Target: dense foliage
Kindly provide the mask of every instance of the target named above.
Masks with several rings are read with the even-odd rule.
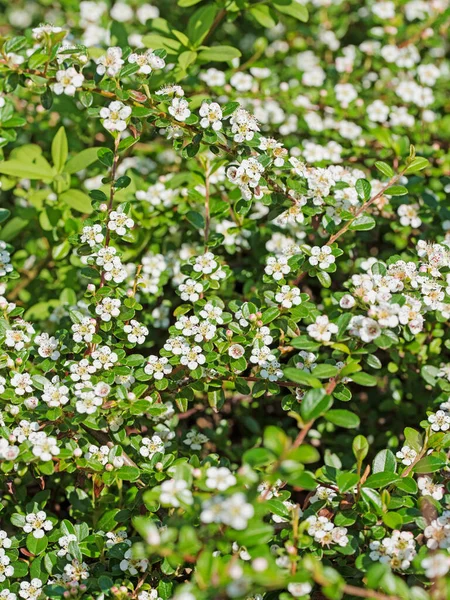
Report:
[[[0,410],[0,600],[55,598],[165,600],[339,598],[444,600],[450,596],[450,494],[448,490],[450,434],[450,222],[448,72],[445,53],[450,11],[445,0],[165,0],[151,5],[138,0],[5,3],[0,32]]]

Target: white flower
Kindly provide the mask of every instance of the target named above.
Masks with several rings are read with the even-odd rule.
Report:
[[[15,389],[15,393],[20,396],[22,396],[26,393],[32,393],[33,387],[31,376],[27,373],[15,373],[11,380],[11,384]]]
[[[236,493],[222,502],[222,522],[237,530],[244,530],[247,526],[248,520],[252,518],[254,514],[254,509],[252,505],[246,502],[246,496],[242,493]]]
[[[317,246],[311,247],[311,255],[308,260],[311,265],[316,266],[323,270],[327,269],[335,262],[335,258],[330,247],[326,245],[322,247]]]
[[[114,364],[118,359],[117,354],[111,350],[108,346],[103,346],[97,348],[92,354],[91,356],[93,360],[93,366],[97,369],[102,369],[109,370]]]
[[[105,546],[108,548],[110,548],[117,544],[122,543],[126,543],[129,547],[131,544],[130,540],[127,539],[128,537],[127,531],[123,529],[124,530],[119,530],[115,532],[107,532],[106,535],[107,541],[106,539]]]
[[[88,317],[83,317],[80,323],[74,323],[71,328],[73,333],[73,340],[78,343],[83,341],[87,343],[92,342],[93,336],[96,331],[96,322],[94,318]]]
[[[231,358],[236,359],[238,359],[245,355],[245,349],[242,345],[238,344],[233,344],[229,347],[228,352],[228,354]]]
[[[0,547],[0,583],[5,581],[7,577],[11,577],[14,573],[14,568],[10,564],[10,558],[6,554],[4,549]]]
[[[106,55],[102,56],[96,60],[97,66],[96,70],[97,74],[102,75],[106,74],[109,77],[114,77],[118,75],[125,61],[122,58],[122,49],[119,47],[111,47],[107,49]]]
[[[12,543],[7,534],[4,530],[0,530],[0,548],[6,548],[6,549],[10,548]]]
[[[215,259],[214,254],[210,252],[207,252],[202,255],[197,257],[193,266],[193,270],[198,273],[206,274],[210,274],[217,268],[218,264]]]
[[[434,499],[438,501],[442,499],[445,493],[445,487],[441,484],[433,483],[432,478],[428,476],[420,476],[417,481],[418,487],[421,492],[423,496],[430,496]]]
[[[210,489],[212,489],[220,491],[224,491],[230,487],[236,485],[236,478],[227,467],[209,467],[206,472],[206,486]]]
[[[422,560],[421,565],[425,572],[427,579],[433,579],[443,577],[447,574],[450,569],[450,556],[440,553],[436,553],[438,554],[431,555]]]
[[[395,11],[395,3],[389,0],[387,1],[378,1],[372,5],[371,11],[378,17],[383,20],[388,20],[394,18],[396,14]]]
[[[78,541],[76,535],[72,534],[67,534],[69,535],[65,535],[58,539],[58,542],[61,548],[58,550],[57,555],[61,557],[67,556],[69,553],[69,543],[74,542]]]
[[[49,358],[55,361],[60,357],[60,352],[57,350],[58,346],[58,342],[54,336],[50,337],[48,333],[43,333],[35,337],[35,341],[38,345],[38,354],[43,358]]]
[[[113,20],[120,22],[126,22],[132,20],[134,15],[133,10],[131,6],[124,2],[115,2],[112,7],[110,11],[110,15]]]
[[[140,572],[143,573],[147,570],[149,563],[147,559],[133,558],[133,552],[131,548],[125,552],[124,557],[119,566],[122,571],[128,571],[132,576],[136,575]]]
[[[356,302],[355,298],[351,295],[350,294],[346,294],[340,299],[339,303],[340,307],[344,309],[350,309],[354,307],[356,303]]]
[[[43,582],[38,578],[32,578],[30,582],[23,581],[20,583],[19,596],[27,600],[38,600],[39,596],[41,598]]]
[[[61,383],[60,384],[59,378],[56,374],[52,379],[51,382],[47,382],[44,384],[44,388],[42,396],[42,400],[48,404],[52,408],[56,408],[65,404],[69,403],[69,388]]]
[[[158,8],[150,4],[143,4],[136,9],[136,14],[141,24],[145,25],[148,20],[158,18],[160,13]]]
[[[58,33],[62,32],[63,30],[61,27],[53,26],[49,24],[45,24],[32,29],[32,35],[34,40],[40,40],[47,36]]]
[[[207,103],[208,102],[203,102],[200,108],[199,113],[201,117],[200,123],[201,127],[206,128],[210,126],[216,131],[219,131],[222,127],[222,112],[221,108],[219,104],[215,102]]]
[[[192,279],[187,279],[184,283],[180,284],[178,288],[182,300],[186,301],[195,302],[200,298],[200,295],[203,291],[203,285],[199,282]]]
[[[203,81],[209,86],[214,87],[224,87],[226,80],[224,72],[214,68],[210,68],[205,71],[199,74],[199,78]]]
[[[202,444],[204,444],[208,441],[208,437],[200,433],[193,431],[189,431],[186,436],[186,438],[183,443],[189,446],[193,450],[201,450]]]
[[[280,256],[278,257],[268,257],[266,263],[267,261],[267,265],[265,268],[265,273],[272,276],[275,281],[278,281],[284,278],[284,275],[288,274],[291,270],[288,264],[288,259],[284,256]]]
[[[109,297],[104,297],[99,304],[95,307],[95,313],[100,316],[101,320],[105,322],[109,322],[112,317],[118,317],[120,313],[121,300]]]
[[[133,53],[128,57],[128,62],[132,64],[137,64],[139,67],[138,73],[149,75],[153,70],[159,70],[165,67],[165,61],[160,57],[156,55],[153,51],[149,49],[145,53],[141,54]]]
[[[102,231],[102,226],[98,224],[95,224],[91,226],[84,226],[82,232],[80,239],[82,243],[86,243],[92,247],[103,242],[104,238]]]
[[[145,373],[153,376],[157,380],[163,380],[164,376],[170,374],[172,371],[172,365],[169,364],[167,357],[159,357],[155,355],[150,355],[147,359],[148,362],[144,368]]]
[[[160,500],[161,504],[175,507],[179,507],[180,503],[191,505],[193,502],[192,492],[188,489],[188,485],[186,481],[179,479],[171,479],[163,482],[161,486]]]
[[[70,365],[70,377],[74,382],[82,381],[86,381],[90,380],[92,374],[96,372],[97,368],[93,365],[91,365],[87,359],[81,359],[78,363],[74,363]]]
[[[140,453],[143,457],[151,459],[156,453],[164,453],[165,449],[164,443],[161,438],[157,435],[153,435],[152,438],[143,437],[142,441],[142,445],[139,450]]]
[[[297,598],[298,597],[309,596],[310,592],[312,591],[312,587],[310,583],[306,582],[299,582],[295,583],[289,583],[287,588],[291,595]]]
[[[82,561],[81,564],[78,560],[74,559],[71,564],[65,565],[64,569],[65,577],[69,582],[75,581],[79,581],[86,580],[89,576],[88,565]]]
[[[301,360],[298,362],[296,362],[296,367],[305,371],[310,372],[317,366],[316,363],[317,358],[315,354],[310,352],[304,351],[300,351],[298,357]]]
[[[134,343],[143,344],[147,335],[149,334],[149,329],[134,319],[132,319],[128,324],[124,326],[124,332],[128,334],[127,338],[130,343]]]
[[[315,339],[319,341],[329,342],[332,335],[338,333],[338,328],[336,324],[330,323],[328,318],[325,314],[317,317],[315,323],[311,324],[307,326],[307,331],[310,336]]]
[[[264,361],[260,364],[262,368],[260,372],[261,377],[270,381],[274,382],[282,378],[283,373],[280,367],[280,363],[276,360],[270,361]]]
[[[244,92],[248,91],[252,88],[253,82],[253,77],[249,74],[238,71],[231,77],[230,82],[233,87],[239,92]]]
[[[413,463],[417,456],[417,452],[413,449],[408,446],[403,446],[400,451],[397,451],[396,456],[397,458],[401,460],[402,464],[406,465],[407,466],[411,465]]]
[[[260,130],[256,118],[248,112],[242,108],[238,108],[232,115],[230,119],[230,123],[232,126],[232,132],[234,135],[234,141],[240,143],[253,140],[254,134]]]
[[[70,67],[65,70],[61,70],[57,71],[56,76],[56,82],[53,86],[53,90],[56,95],[64,94],[68,96],[74,96],[76,92],[83,84],[84,79],[84,75],[76,71],[74,67]]]
[[[367,112],[368,118],[372,121],[383,123],[387,120],[389,113],[389,107],[384,104],[381,100],[375,100],[373,103],[367,106]]]
[[[132,111],[131,107],[127,106],[120,101],[112,101],[108,107],[103,107],[100,111],[100,117],[104,120],[103,124],[106,129],[110,131],[116,131],[121,132],[125,130],[127,126],[127,120],[130,116]]]
[[[332,500],[337,496],[337,493],[332,489],[322,486],[318,486],[315,491],[314,495],[310,499],[311,504],[318,501],[324,501],[328,504],[331,504]]]
[[[193,346],[186,345],[182,349],[182,355],[180,359],[180,364],[187,366],[191,370],[195,370],[198,366],[203,364],[206,362],[206,358],[202,353],[202,349],[199,345]]]
[[[124,236],[127,232],[127,230],[131,229],[134,225],[134,221],[123,212],[123,208],[119,207],[118,211],[111,211],[109,216],[108,229],[116,232],[120,236]]]
[[[171,104],[168,109],[169,112],[176,120],[181,122],[186,120],[190,116],[191,112],[189,109],[189,105],[187,101],[183,98],[175,96],[172,100]]]
[[[443,410],[439,410],[435,413],[429,415],[428,420],[431,424],[431,429],[436,432],[441,431],[447,431],[450,427],[450,415]]]
[[[25,332],[18,329],[7,329],[5,337],[5,343],[8,347],[18,351],[22,350],[24,348],[26,343],[30,342],[30,338]]]
[[[275,296],[275,301],[279,303],[284,308],[291,308],[300,304],[301,302],[300,294],[300,290],[296,287],[291,287],[288,285],[283,285],[279,290]]]
[[[39,511],[36,513],[30,513],[26,515],[25,519],[26,523],[23,527],[24,533],[32,533],[33,537],[37,539],[44,537],[46,531],[50,531],[53,529],[53,525],[50,520],[47,519],[47,514],[43,511]]]
[[[422,222],[418,215],[419,205],[415,204],[407,205],[409,204],[401,204],[397,210],[397,213],[400,218],[401,225],[406,226],[410,226],[414,228],[417,228],[421,226]]]
[[[57,439],[53,437],[49,437],[45,432],[40,431],[30,434],[29,439],[32,445],[32,451],[33,455],[40,459],[42,462],[46,462],[52,459],[52,457],[60,454],[60,449],[57,444]]]

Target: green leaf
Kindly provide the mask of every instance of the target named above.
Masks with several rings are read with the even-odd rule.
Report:
[[[374,218],[370,216],[362,215],[354,220],[349,227],[350,230],[357,231],[365,231],[373,229],[376,225],[376,222]]]
[[[365,179],[359,179],[356,181],[355,188],[360,198],[360,199],[366,201],[370,199],[371,195],[371,184]]]
[[[187,32],[186,32],[189,39],[195,47],[199,46],[208,33],[213,23],[218,10],[218,8],[213,4],[208,4],[197,9],[188,21]]]
[[[355,414],[347,410],[343,409],[337,409],[333,410],[329,410],[324,416],[328,421],[338,426],[349,429],[358,427],[360,423],[359,417]]]
[[[316,462],[320,460],[320,455],[317,449],[307,444],[303,444],[289,452],[285,460],[282,464],[282,469],[285,470],[289,468],[290,461],[293,461],[295,465],[299,464],[297,463],[308,464]]]
[[[32,162],[25,164],[21,161],[12,159],[7,161],[0,162],[0,173],[1,173],[15,177],[20,178],[45,181],[48,180],[52,180],[54,176],[54,172],[49,163],[41,157],[34,164]]]
[[[414,467],[413,472],[421,474],[432,473],[438,471],[446,467],[447,463],[444,453],[443,455],[432,454],[421,459]]]
[[[270,13],[270,8],[264,5],[255,6],[250,8],[249,12],[255,19],[259,24],[266,28],[271,28],[276,26],[276,22]]]
[[[373,387],[377,385],[377,380],[375,377],[364,372],[359,372],[352,374],[352,378],[353,382],[358,384],[359,385],[367,387]]]
[[[302,385],[306,385],[312,387],[320,388],[321,386],[319,379],[315,378],[312,374],[297,368],[289,367],[284,370],[284,374],[289,380]]]
[[[384,487],[391,484],[398,479],[398,475],[394,473],[390,472],[378,472],[380,473],[375,473],[369,476],[365,482],[363,487],[379,488]]]
[[[399,185],[394,185],[396,186],[392,186],[385,190],[385,195],[390,196],[399,196],[408,194],[408,191],[406,187]]]
[[[241,52],[236,48],[229,46],[221,45],[223,46],[214,46],[207,49],[203,50],[199,53],[199,59],[204,62],[214,61],[219,62],[227,62],[232,60],[241,56]]]
[[[99,147],[86,148],[88,149],[83,150],[71,158],[66,164],[64,168],[64,172],[71,174],[76,173],[87,168],[89,166],[98,160],[98,155]]]
[[[372,473],[386,472],[395,473],[397,466],[396,458],[390,449],[384,449],[377,453],[373,461],[372,466]]]
[[[333,398],[325,392],[324,388],[320,388],[316,389],[313,389],[307,392],[304,397],[301,404],[300,413],[305,422],[308,422],[317,418],[328,410],[332,406]]]
[[[277,427],[273,426],[268,426],[264,431],[264,436],[263,440],[264,446],[273,452],[276,456],[280,456],[284,452],[287,447],[288,443],[288,439],[286,435],[283,430]]]
[[[382,518],[384,523],[390,528],[393,529],[400,529],[403,523],[403,520],[400,514],[396,512],[386,512],[388,513],[384,514]]]
[[[42,553],[46,549],[48,544],[48,540],[47,536],[40,538],[35,538],[30,532],[26,539],[26,544],[27,548],[32,554],[36,556]]]
[[[195,228],[200,229],[204,229],[205,227],[205,222],[204,217],[199,213],[191,210],[186,214],[186,218]]]
[[[312,375],[320,379],[328,379],[334,377],[338,374],[339,370],[336,366],[328,364],[319,364],[312,370]]]
[[[53,163],[58,173],[62,171],[65,164],[67,160],[68,154],[68,143],[65,129],[62,125],[59,129],[57,133],[53,139],[51,147],[51,152]]]
[[[319,281],[323,287],[328,288],[331,286],[332,281],[330,276],[329,273],[323,271],[318,271],[317,276],[317,277]]]
[[[185,51],[179,55],[178,62],[181,68],[185,71],[186,71],[191,64],[195,63],[197,56],[198,56],[196,52],[190,51]]]
[[[357,484],[360,478],[358,474],[347,472],[343,472],[345,473],[340,473],[337,477],[336,481],[340,492],[343,493],[353,489]]]
[[[412,161],[408,166],[405,172],[406,173],[414,173],[423,169],[429,166],[429,161],[423,157],[417,157],[412,160]]]
[[[0,223],[1,223],[7,220],[11,214],[10,210],[4,208],[0,208]]]
[[[183,7],[188,7],[193,6],[201,2],[203,0],[178,0],[178,6]]]
[[[401,490],[407,493],[414,494],[418,493],[417,492],[418,488],[416,481],[411,477],[401,477],[403,478],[399,478],[395,484],[396,487]]]
[[[389,178],[393,178],[395,174],[392,168],[386,163],[382,161],[376,161],[375,163],[375,167],[384,175]]]
[[[296,0],[274,0],[274,7],[280,12],[287,15],[295,18],[302,22],[308,22],[308,11],[306,7],[296,2]]]
[[[352,450],[354,455],[358,462],[362,462],[367,455],[369,450],[369,445],[367,439],[363,435],[359,435],[354,438],[352,445]]]
[[[88,195],[81,191],[76,189],[71,189],[66,191],[59,195],[60,200],[72,208],[82,213],[89,214],[93,211],[90,199]]]

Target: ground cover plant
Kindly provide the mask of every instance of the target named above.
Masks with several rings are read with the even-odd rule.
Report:
[[[0,35],[0,600],[59,598],[115,600],[272,600],[311,599],[444,600],[450,596],[450,468],[450,204],[447,34],[450,14],[446,0],[166,0],[149,4],[141,0],[3,2]]]

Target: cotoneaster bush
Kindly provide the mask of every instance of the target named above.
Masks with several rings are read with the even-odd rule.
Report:
[[[0,463],[2,487],[0,545],[0,599],[265,600],[367,598],[379,600],[444,600],[450,596],[450,506],[448,456],[450,445],[450,234],[448,77],[445,47],[449,16],[446,0],[340,1],[166,0],[157,4],[60,0],[6,4],[1,30],[0,87],[1,204],[0,213]]]

